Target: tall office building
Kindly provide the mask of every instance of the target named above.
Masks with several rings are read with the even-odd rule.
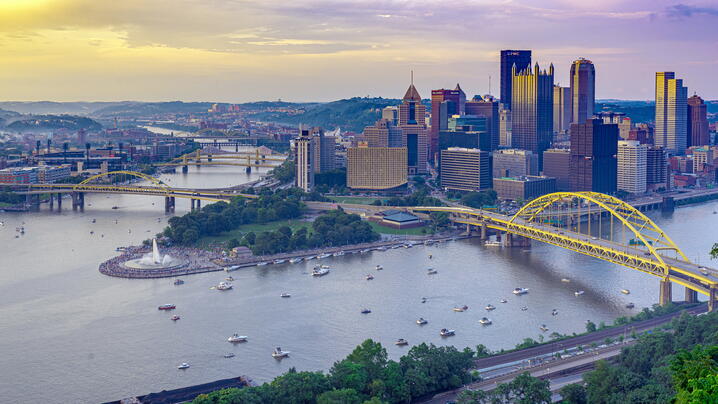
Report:
[[[647,172],[647,156],[648,146],[640,144],[638,141],[627,140],[629,141],[618,141],[617,150],[617,189],[622,190],[632,194],[641,194],[646,192],[647,186],[646,176]]]
[[[314,149],[312,156],[314,160],[313,165],[314,173],[320,173],[329,171],[334,169],[336,165],[335,161],[336,157],[336,138],[333,136],[329,136],[325,135],[324,130],[320,127],[314,127],[310,129],[302,129],[302,135],[312,136],[315,140],[312,142]]]
[[[709,134],[707,116],[707,108],[702,98],[696,95],[694,95],[687,100],[688,109],[687,112],[687,146],[702,146],[709,145]]]
[[[554,68],[552,63],[548,70],[541,71],[537,62],[533,69],[527,69],[520,72],[516,69],[513,70],[512,97],[512,147],[533,151],[539,155],[550,146],[553,135],[553,86]]]
[[[398,117],[398,107],[394,106],[388,106],[382,109],[382,119],[384,119],[389,120],[394,126],[398,125],[399,118]]]
[[[363,131],[363,137],[369,147],[401,147],[405,146],[403,140],[403,133],[401,129],[393,124],[389,119],[380,119],[373,125],[365,127]]]
[[[491,151],[498,149],[500,142],[500,127],[499,104],[493,97],[489,96],[482,97],[477,95],[473,97],[473,99],[465,104],[465,114],[468,116],[480,116],[486,118],[487,128],[491,138],[490,148],[484,150]]]
[[[687,140],[687,88],[683,86],[682,79],[675,79],[675,72],[656,72],[655,100],[655,136],[654,141],[656,146],[664,147],[667,153],[676,154],[681,154],[685,151]]]
[[[407,150],[407,161],[409,175],[422,174],[426,173],[428,133],[425,122],[426,109],[421,100],[421,97],[412,82],[404,95],[402,104],[399,105],[399,127],[402,131],[404,140]]]
[[[570,191],[570,179],[571,175],[570,166],[570,149],[549,149],[543,152],[543,175],[550,177],[556,178],[556,189],[559,191]]]
[[[503,177],[535,176],[539,174],[538,165],[538,156],[532,152],[527,150],[511,149],[504,149],[493,152],[493,165],[492,170],[494,178]]]
[[[570,185],[571,191],[591,191],[612,194],[617,190],[617,162],[616,158],[618,137],[618,127],[614,124],[604,124],[601,119],[590,119],[582,124],[572,123],[570,129]]]
[[[647,149],[646,178],[647,188],[652,190],[660,188],[665,188],[667,185],[668,173],[668,169],[665,150],[659,146],[652,146]]]
[[[571,120],[571,110],[572,106],[571,99],[571,89],[568,87],[562,87],[556,84],[553,88],[553,131],[560,134],[565,133],[568,131]]]
[[[515,65],[516,71],[520,72],[531,67],[531,50],[501,50],[500,73],[500,100],[506,109],[512,109],[512,96],[513,74],[512,70]]]
[[[490,188],[492,184],[490,170],[490,157],[489,152],[476,149],[452,147],[441,151],[441,161],[440,165],[441,171],[441,184],[444,189],[464,191],[476,191]]]
[[[570,85],[572,101],[572,123],[577,123],[581,124],[593,116],[595,108],[595,71],[593,63],[589,60],[581,58],[573,62],[570,71]]]
[[[353,189],[382,190],[387,190],[399,187],[407,183],[407,155],[406,148],[378,147],[370,147],[363,141],[358,147],[351,147],[347,149],[347,187]]]
[[[300,127],[300,133],[298,137],[293,140],[294,155],[295,161],[295,186],[302,189],[307,192],[311,190],[314,185],[315,163],[316,159],[314,155],[316,152],[315,141],[315,137],[311,135],[310,130],[305,130]]]
[[[429,157],[432,162],[438,150],[438,142],[439,132],[447,129],[448,118],[454,115],[464,115],[464,106],[466,102],[466,95],[457,83],[456,88],[452,90],[448,89],[442,89],[432,90],[431,99],[431,125],[429,137]]]
[[[504,108],[502,103],[499,112],[499,145],[503,147],[510,147],[512,143],[512,123],[511,110]]]

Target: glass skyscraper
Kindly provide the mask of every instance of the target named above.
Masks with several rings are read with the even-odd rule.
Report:
[[[675,79],[675,72],[656,72],[655,101],[656,101],[655,110],[655,122],[654,145],[663,147],[668,153],[675,154],[683,154],[686,148],[687,138],[687,88],[683,86],[682,79]]]
[[[506,109],[511,109],[512,97],[512,69],[515,64],[516,70],[520,72],[530,67],[531,63],[531,50],[501,50],[500,73],[500,101]]]

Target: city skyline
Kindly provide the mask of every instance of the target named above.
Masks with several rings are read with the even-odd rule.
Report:
[[[460,82],[470,95],[488,93],[491,75],[491,93],[499,96],[499,53],[501,49],[528,49],[541,65],[555,64],[557,85],[568,86],[571,62],[580,57],[591,58],[597,69],[596,98],[652,100],[655,71],[677,71],[687,87],[707,100],[718,99],[718,84],[709,78],[718,61],[709,50],[718,31],[718,9],[707,1],[611,1],[588,5],[576,0],[530,1],[467,1],[441,5],[428,2],[297,1],[288,6],[250,1],[217,1],[209,5],[193,0],[177,3],[128,1],[120,4],[82,0],[18,0],[0,2],[0,56],[4,63],[0,70],[0,99],[19,101],[67,101],[168,100],[242,102],[282,98],[287,101],[326,101],[363,95],[391,97],[403,90],[411,69],[415,71],[417,88],[422,94]],[[578,31],[573,38],[558,34]]]

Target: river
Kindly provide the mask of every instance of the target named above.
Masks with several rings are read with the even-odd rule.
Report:
[[[62,212],[50,212],[45,204],[39,212],[0,215],[4,224],[0,229],[0,350],[3,365],[0,369],[0,402],[99,402],[246,374],[258,382],[267,381],[292,367],[302,370],[325,370],[368,337],[380,341],[395,360],[410,348],[394,346],[396,338],[406,338],[410,344],[425,342],[473,347],[480,342],[491,349],[510,348],[526,337],[540,338],[539,325],[546,324],[552,332],[568,333],[584,331],[586,319],[609,322],[657,302],[659,281],[651,276],[537,242],[529,253],[516,249],[493,249],[481,246],[475,239],[327,259],[322,261],[333,268],[329,275],[315,279],[307,274],[316,261],[251,268],[232,273],[236,289],[224,292],[209,289],[227,275],[219,272],[185,277],[186,284],[175,287],[170,279],[134,280],[111,278],[98,273],[98,263],[116,254],[115,247],[135,244],[161,230],[166,224],[162,198],[128,195],[87,195],[85,212],[73,212],[67,199]],[[659,224],[693,260],[709,265],[708,251],[716,238],[712,225],[718,225],[717,202],[677,209],[673,215],[652,214]],[[189,174],[164,174],[161,179],[171,185],[209,188],[240,184],[258,178],[266,169],[250,174],[233,167],[190,168]],[[170,321],[170,314],[156,310],[158,304],[175,303],[182,320]],[[269,355],[276,345],[292,352],[289,358],[278,362]],[[249,336],[249,342],[233,346],[225,341],[234,332]],[[442,339],[437,332],[443,327],[456,329],[456,336]],[[529,288],[531,293],[517,298],[510,293],[515,286]],[[177,200],[177,215],[189,210],[189,201]],[[24,222],[27,234],[15,239],[15,228]],[[484,316],[491,317],[494,325],[482,326],[477,321]],[[190,362],[191,368],[182,372],[175,368],[180,362]],[[452,312],[454,305],[469,305],[467,312]],[[684,290],[676,285],[673,296],[682,300]],[[498,308],[487,315],[483,307],[490,302]],[[420,315],[430,322],[423,327],[414,322]],[[439,274],[427,276],[426,267],[435,267]],[[638,306],[634,311],[623,307],[630,301]],[[237,354],[233,359],[222,358],[228,351]],[[374,281],[364,280],[366,273],[374,273]],[[574,290],[585,290],[586,294],[576,298]],[[292,298],[279,298],[284,291],[292,294]],[[631,289],[631,295],[620,294],[622,288]],[[359,314],[365,306],[373,313]],[[557,316],[550,315],[553,308],[560,310]],[[383,272],[372,269],[381,263]]]

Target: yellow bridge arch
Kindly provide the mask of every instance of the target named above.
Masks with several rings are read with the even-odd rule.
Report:
[[[97,174],[89,177],[74,186],[72,190],[81,190],[82,185],[89,185],[92,181],[97,179],[114,175],[128,175],[146,180],[157,186],[163,188],[166,192],[171,192],[172,190],[168,185],[156,178],[146,174],[138,172],[132,171],[127,171],[121,170],[119,171],[115,171]]]
[[[600,214],[602,210],[607,212],[618,220],[631,231],[660,263],[667,275],[670,269],[658,251],[663,250],[673,250],[683,261],[691,263],[687,257],[666,233],[649,218],[631,205],[615,197],[597,192],[558,192],[545,195],[532,200],[520,209],[506,225],[510,228],[519,218],[525,223],[536,222],[536,219],[550,207],[558,202],[568,202],[570,207],[576,198],[579,202],[577,209],[574,213],[581,216],[580,204],[582,200],[595,204],[602,209],[596,212]],[[588,211],[584,210],[584,213],[590,214],[590,205],[588,205]]]

